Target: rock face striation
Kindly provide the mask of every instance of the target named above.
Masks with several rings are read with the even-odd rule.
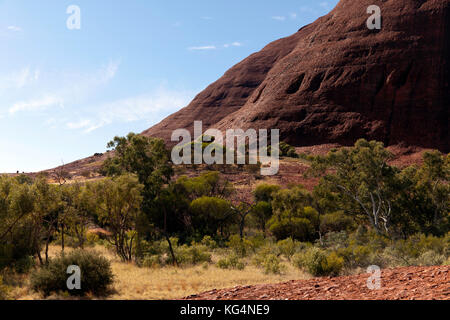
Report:
[[[450,0],[386,0],[382,1],[366,0],[341,0],[329,14],[306,26],[292,36],[273,42],[259,52],[252,55],[226,72],[224,76],[204,90],[186,107],[143,133],[147,135],[161,137],[169,141],[173,130],[180,128],[192,129],[194,120],[202,120],[205,128],[212,127],[224,130],[232,128],[280,129],[282,140],[297,146],[307,146],[327,143],[352,144],[359,138],[376,139],[388,145],[401,144],[439,149],[445,152],[449,151],[448,134],[450,95]],[[369,15],[366,10],[371,4],[381,7],[382,25],[380,30],[369,30],[366,24]]]

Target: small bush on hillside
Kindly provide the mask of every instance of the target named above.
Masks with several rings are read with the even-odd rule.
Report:
[[[326,214],[320,217],[320,231],[324,234],[331,232],[337,232],[350,230],[354,229],[354,220],[350,217],[346,215],[342,212],[338,211],[338,212]]]
[[[243,270],[245,267],[245,265],[241,260],[236,254],[231,254],[231,255],[218,261],[217,266],[222,269],[230,269]]]
[[[249,240],[245,239],[241,239],[239,235],[232,235],[227,243],[228,247],[232,249],[234,253],[240,257],[246,257],[249,253],[252,248],[252,244]]]
[[[306,245],[291,238],[286,239],[278,241],[277,243],[277,247],[278,247],[281,254],[289,261],[290,261],[293,255],[301,250],[306,248]]]
[[[270,254],[266,256],[262,262],[262,267],[264,271],[265,274],[281,274],[285,272],[286,268],[286,266],[282,265],[280,259],[276,255]]]
[[[300,268],[304,269],[314,276],[337,276],[341,271],[344,265],[344,259],[340,257],[334,252],[328,255],[326,251],[316,247],[312,247],[301,253],[297,254],[293,257],[294,266],[295,265]]]
[[[212,237],[207,235],[201,240],[201,244],[206,246],[210,249],[216,249],[218,246],[217,242],[213,239],[212,238]]]
[[[208,251],[208,249],[206,246],[198,244],[194,244],[190,246],[185,245],[176,247],[174,249],[175,256],[180,266],[181,265],[197,265],[206,262],[211,262],[211,255]],[[165,263],[171,262],[172,257],[168,254],[168,261]]]
[[[80,250],[76,250],[72,252],[61,256],[55,259],[50,260],[48,264],[31,274],[31,285],[32,289],[47,296],[53,293],[66,292],[70,295],[77,296],[84,296],[88,294],[92,294],[96,296],[102,296],[107,294],[109,288],[113,281],[113,275],[109,261],[105,258],[94,252]],[[70,275],[67,274],[67,268],[72,265],[80,267],[81,273],[81,290],[68,290],[67,285],[67,280]]]
[[[267,256],[272,255],[277,256],[281,255],[280,248],[275,244],[271,244],[269,243],[259,248],[255,255],[253,257],[252,261],[255,266],[260,267],[261,267]]]
[[[447,259],[444,255],[435,252],[435,251],[430,250],[423,253],[417,258],[416,263],[417,265],[424,266],[435,266],[444,265]]]

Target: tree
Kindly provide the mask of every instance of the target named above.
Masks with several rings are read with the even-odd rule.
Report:
[[[342,207],[342,209],[352,214],[358,215],[361,210],[371,224],[378,233],[384,233],[389,234],[392,221],[393,207],[392,203],[398,188],[398,182],[396,179],[397,169],[389,165],[388,161],[392,159],[392,154],[386,150],[381,142],[371,141],[371,142],[361,139],[351,148],[345,148],[331,151],[326,157],[319,156],[314,158],[312,164],[312,172],[325,174],[321,183],[325,183],[330,189],[339,193]],[[350,204],[352,202],[357,205],[358,210]]]
[[[257,203],[263,201],[268,203],[272,203],[274,193],[278,192],[281,188],[281,187],[277,185],[265,184],[264,183],[258,185],[253,192],[254,197]]]
[[[192,218],[192,224],[196,232],[203,236],[208,235],[213,237],[216,236],[219,230],[223,238],[227,227],[234,223],[235,217],[231,204],[226,200],[214,197],[208,197],[204,196],[193,201],[190,206],[190,210]]]
[[[33,234],[33,226],[31,217],[34,207],[35,197],[29,184],[21,184],[15,179],[10,178],[6,176],[0,176],[0,270],[6,267],[14,267],[15,264],[34,255],[41,250],[41,241],[37,242]],[[25,270],[16,270],[20,272]]]
[[[137,224],[139,220],[143,198],[141,194],[144,188],[136,176],[130,175],[123,175],[113,179],[108,178],[95,184],[95,195],[98,202],[97,210],[100,221],[106,225],[113,235],[109,237],[110,243],[114,246],[117,254],[123,261],[132,261],[135,256],[135,247]]]
[[[157,231],[167,230],[167,226],[161,225],[161,222],[168,221],[167,217],[160,219],[160,212],[161,198],[164,188],[169,184],[173,174],[173,170],[169,154],[162,139],[157,139],[131,133],[126,137],[116,137],[106,146],[114,151],[114,156],[106,160],[102,168],[102,173],[108,176],[116,177],[125,174],[135,174],[143,188],[141,192],[142,196],[141,209],[144,214],[147,222],[155,227]],[[162,212],[165,215],[170,214],[166,211]],[[169,247],[172,247],[168,236]],[[138,237],[145,236],[138,233]],[[143,230],[146,228],[141,228],[138,230]]]
[[[272,216],[272,208],[271,204],[265,201],[260,201],[252,208],[251,212],[251,216],[255,221],[259,228],[260,228],[264,235],[264,238],[266,235],[266,227],[267,223],[270,219]]]
[[[64,210],[60,216],[59,221],[59,229],[61,236],[61,241],[62,251],[64,251],[64,236],[66,232],[78,240],[78,247],[83,248],[86,240],[86,235],[88,224],[97,205],[92,183],[84,186],[76,182],[75,184],[64,186],[61,191]]]
[[[311,241],[315,239],[319,224],[319,216],[316,210],[311,207],[312,199],[311,194],[301,186],[294,186],[293,188],[281,190],[274,194],[272,203],[273,215],[268,224],[270,230],[277,240],[282,240],[290,237],[300,241]]]

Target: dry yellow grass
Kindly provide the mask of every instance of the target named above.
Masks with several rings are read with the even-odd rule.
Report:
[[[218,268],[212,263],[206,266],[196,266],[181,268],[170,267],[156,268],[140,268],[133,264],[127,264],[122,262],[113,254],[104,247],[98,246],[94,249],[110,260],[115,277],[114,286],[115,293],[107,298],[115,300],[168,300],[179,299],[194,294],[214,289],[221,289],[244,285],[264,284],[277,283],[293,280],[305,279],[310,276],[286,263],[287,271],[281,275],[266,275],[262,270],[252,266],[248,266],[243,270],[225,270]],[[13,298],[22,300],[43,299],[37,294],[32,292],[25,284],[24,286],[15,288],[13,292]],[[59,254],[60,248],[54,246],[50,248],[50,256]],[[61,297],[49,297],[53,298],[63,298]]]

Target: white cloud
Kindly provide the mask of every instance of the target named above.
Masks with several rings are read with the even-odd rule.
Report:
[[[191,51],[196,51],[209,50],[213,50],[217,49],[217,47],[213,45],[208,45],[206,46],[197,46],[189,47],[188,49]]]
[[[33,111],[44,110],[50,107],[55,106],[63,106],[63,100],[55,96],[45,96],[43,97],[26,101],[17,102],[9,109],[9,113],[12,114],[23,111]]]
[[[164,87],[161,87],[153,92],[136,96],[105,103],[94,108],[89,108],[85,110],[78,120],[65,123],[68,129],[83,129],[83,133],[89,133],[109,124],[116,123],[124,123],[133,122],[141,120],[148,120],[154,122],[163,118],[187,105],[195,95],[191,92],[176,90],[169,90]]]
[[[213,20],[213,18],[208,16],[204,16],[202,17],[201,18],[201,19],[206,20]]]
[[[239,42],[234,42],[230,44],[225,44],[224,46],[225,48],[234,47],[239,47],[243,46],[243,44]]]
[[[22,29],[21,28],[17,26],[11,25],[12,26],[8,26],[7,28],[9,31],[18,32],[22,31]]]
[[[9,114],[13,115],[19,112],[30,111],[39,111],[46,110],[52,107],[68,105],[81,101],[97,91],[98,88],[107,84],[116,76],[120,63],[116,61],[110,61],[110,62],[92,73],[79,74],[81,73],[69,73],[59,72],[54,74],[49,73],[47,78],[51,78],[51,83],[39,83],[39,88],[35,92],[34,97],[32,93],[29,98],[10,103],[13,105],[9,108]],[[7,76],[4,79],[0,78],[0,91],[11,88],[21,89],[30,84],[38,81],[41,77],[41,70],[31,70],[27,67],[20,71]]]
[[[285,21],[286,19],[286,17],[284,16],[272,16],[273,21],[274,20],[281,21]]]
[[[0,92],[5,90],[16,89],[20,89],[25,87],[40,79],[40,70],[36,69],[32,70],[28,67],[22,69],[0,77]]]
[[[292,20],[295,20],[297,18],[297,14],[295,13],[290,13],[289,15]]]

